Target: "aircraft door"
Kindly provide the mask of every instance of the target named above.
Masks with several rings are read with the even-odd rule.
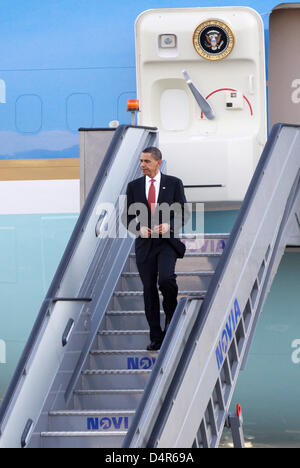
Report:
[[[221,7],[217,8],[193,8],[150,10],[141,14],[136,22],[137,91],[140,102],[139,124],[159,127],[160,147],[167,162],[167,172],[183,179],[189,201],[206,202],[219,205],[240,203],[243,199],[266,140],[266,92],[263,24],[260,16],[249,7]]]

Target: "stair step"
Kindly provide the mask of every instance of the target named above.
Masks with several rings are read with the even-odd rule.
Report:
[[[187,251],[183,259],[178,259],[176,263],[176,272],[178,271],[182,272],[186,271],[190,272],[195,271],[211,270],[215,270],[216,267],[222,255],[223,251],[213,252],[201,252]],[[132,272],[136,272],[137,268],[135,258],[135,254],[131,252],[129,259],[128,270]]]
[[[187,271],[189,272],[203,270],[215,271],[223,252],[206,253],[202,252],[191,252],[187,251],[183,259],[178,259],[176,265],[176,271]]]
[[[204,238],[205,240],[210,239],[227,239],[230,237],[230,233],[191,233],[193,234],[187,233],[182,233],[184,234],[179,234],[179,238],[182,239],[187,239]]]
[[[97,333],[96,344],[95,348],[104,350],[125,349],[135,349],[146,350],[146,348],[149,343],[149,330],[102,330]]]
[[[135,310],[139,310],[143,309],[144,305],[143,292],[134,290],[135,291],[121,291],[119,290],[114,292],[112,301],[111,302],[110,309],[120,310],[128,310],[130,309]],[[192,296],[199,297],[204,297],[207,291],[205,290],[179,290],[178,295],[178,300],[182,297]],[[163,295],[159,294],[161,300]]]
[[[228,241],[229,236],[223,235],[212,235],[211,237],[207,237],[199,236],[195,237],[192,235],[190,235],[181,239],[186,247],[186,253],[193,252],[199,252],[208,254],[209,253],[222,253],[224,250]]]
[[[142,291],[138,291],[134,290],[136,291],[116,291],[115,290],[114,295],[120,297],[135,297],[135,296],[139,297],[143,297],[143,293]],[[205,290],[179,290],[178,292],[178,296],[203,296],[205,295],[207,291]],[[159,295],[162,296],[161,292]]]
[[[74,393],[74,410],[95,410],[95,408],[107,408],[117,410],[121,409],[126,410],[130,410],[137,407],[143,393],[144,389],[134,389],[96,390],[76,390]]]
[[[210,271],[204,270],[203,271],[185,272],[176,272],[177,278],[177,283],[180,290],[207,290],[210,282],[214,274],[214,270]],[[119,289],[126,290],[143,290],[143,286],[138,272],[123,272],[118,283]]]
[[[121,447],[127,431],[111,431],[107,432],[99,431],[80,431],[72,432],[62,431],[50,432],[41,432],[42,444],[42,448],[116,448]]]
[[[95,390],[127,389],[144,388],[151,373],[151,369],[136,369],[132,370],[116,369],[104,370],[100,369],[89,369],[82,372],[81,375],[82,389]]]
[[[212,276],[214,275],[214,271],[209,271],[205,270],[203,271],[184,272],[176,272],[177,278],[180,276],[188,277],[197,276]],[[125,272],[121,274],[123,275],[121,276],[128,277],[139,277],[139,273],[137,272]]]
[[[181,260],[183,261],[188,258],[212,258],[216,257],[220,258],[222,256],[222,252],[186,252],[183,258],[182,259],[178,259],[178,261]],[[135,253],[130,253],[129,257],[135,259],[136,257]]]
[[[105,319],[104,328],[107,330],[137,330],[144,330],[148,329],[148,325],[144,310],[110,310],[106,312]],[[161,324],[164,326],[165,315],[163,311],[161,311]]]
[[[127,430],[129,428],[135,413],[134,409],[130,410],[93,410],[85,411],[87,410],[54,411],[49,413],[49,426],[48,430],[51,432],[64,431],[73,431],[77,432],[82,431],[114,431]]]
[[[89,358],[89,364],[91,368],[108,369],[128,369],[126,370],[135,369],[152,369],[156,361],[158,352],[152,352],[141,350],[113,350],[111,351],[94,349],[90,351]]]

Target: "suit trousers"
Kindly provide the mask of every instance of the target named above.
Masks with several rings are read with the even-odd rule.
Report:
[[[161,292],[163,297],[162,303],[165,314],[165,325],[169,324],[176,308],[177,304],[178,287],[176,280],[175,268],[177,257],[177,253],[166,239],[148,239],[152,243],[150,251],[146,259],[142,262],[137,262],[138,271],[143,284],[145,311],[150,330],[150,338],[151,342],[159,342],[163,340],[164,334],[161,327],[160,320],[160,304],[158,288]]]

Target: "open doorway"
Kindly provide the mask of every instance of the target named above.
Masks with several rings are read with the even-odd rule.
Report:
[[[269,124],[270,130],[275,123],[280,122],[296,124],[300,124],[300,50],[299,46],[300,42],[300,3],[279,4],[272,12],[270,16],[269,35]]]

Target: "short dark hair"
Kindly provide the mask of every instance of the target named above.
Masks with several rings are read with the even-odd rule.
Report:
[[[148,147],[142,151],[144,152],[142,153],[149,153],[157,160],[162,160],[162,154],[160,150],[156,147]]]

